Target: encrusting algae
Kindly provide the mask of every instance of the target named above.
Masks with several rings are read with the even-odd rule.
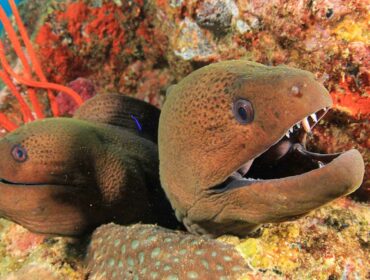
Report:
[[[268,225],[262,229],[259,236],[254,238],[237,239],[225,236],[218,239],[234,244],[248,262],[251,269],[258,275],[270,276],[274,279],[313,279],[367,279],[370,274],[368,263],[370,257],[369,244],[370,210],[368,205],[356,203],[347,199],[342,199],[313,212],[306,217],[294,222],[287,222],[272,226]]]

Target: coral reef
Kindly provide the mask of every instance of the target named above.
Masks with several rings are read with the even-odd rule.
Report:
[[[200,237],[183,232],[170,230],[153,225],[143,225],[139,224],[127,227],[111,224],[100,226],[93,234],[87,257],[91,280],[96,279],[161,279],[175,280],[186,279],[239,279],[249,271],[248,267],[242,256],[231,246],[206,237]]]
[[[83,279],[85,272],[83,268],[83,247],[79,240],[70,238],[52,237],[43,236],[31,233],[23,227],[0,218],[0,279],[8,280],[19,279],[40,279],[41,276],[45,276],[45,279],[67,279],[76,280]]]
[[[34,39],[36,52],[49,81],[67,84],[80,77],[86,78],[94,84],[97,92],[117,92],[138,97],[161,108],[167,87],[201,66],[224,59],[243,58],[270,65],[285,64],[314,72],[329,90],[334,100],[335,110],[316,126],[308,144],[313,151],[334,152],[354,147],[360,150],[367,164],[364,184],[356,197],[368,201],[370,196],[369,121],[369,23],[368,1],[350,0],[248,1],[235,0],[199,1],[86,0],[46,1],[27,0],[20,3],[20,11],[27,29]],[[224,237],[219,240],[235,244],[253,268],[251,279],[298,279],[302,278],[321,279],[365,279],[370,277],[368,266],[369,254],[369,205],[342,199],[295,222],[266,226],[261,231],[260,236],[240,240],[235,237]],[[0,220],[0,279],[37,279],[42,276],[46,279],[85,279],[81,258],[83,251],[79,242],[66,238],[40,238],[5,220]],[[1,110],[18,126],[23,121],[16,98],[4,88],[1,92]],[[4,41],[7,57],[16,69],[20,63],[10,49],[9,41]],[[40,93],[41,107],[46,110],[49,104],[46,93]],[[24,93],[24,86],[16,85]]]
[[[347,199],[341,199],[335,203],[314,212],[296,222],[289,222],[263,228],[258,237],[244,239],[239,242],[234,237],[229,239],[230,242],[236,242],[236,246],[248,261],[251,267],[260,272],[266,277],[274,276],[274,279],[365,279],[370,276],[370,271],[367,263],[370,256],[369,247],[369,230],[370,214],[368,206],[355,203]]]

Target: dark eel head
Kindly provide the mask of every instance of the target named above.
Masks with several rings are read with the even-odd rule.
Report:
[[[213,64],[192,73],[170,89],[160,117],[159,137],[160,178],[163,187],[178,217],[191,232],[216,236],[227,233],[238,235],[243,235],[254,230],[263,223],[278,222],[295,219],[339,197],[349,194],[359,187],[363,178],[364,166],[363,160],[358,150],[352,150],[342,153],[325,155],[306,151],[304,142],[306,135],[332,105],[331,98],[323,86],[317,82],[312,74],[308,72],[284,66],[272,67],[245,61],[230,61]]]
[[[162,191],[159,184],[158,155],[156,142],[159,113],[158,109],[144,102],[120,95],[98,95],[83,105],[76,113],[74,118],[53,118],[29,123],[0,139],[0,216],[14,221],[35,232],[63,235],[78,235],[103,223],[114,221],[125,224],[135,222],[158,222],[158,213],[166,206],[166,200],[157,203],[161,196]]]
[[[30,229],[37,232],[60,233],[68,234],[86,226],[85,222],[89,214],[87,202],[93,204],[97,192],[87,186],[97,186],[94,182],[94,168],[92,161],[91,146],[88,142],[92,140],[90,136],[85,137],[91,128],[76,120],[59,118],[43,120],[24,125],[15,131],[10,133],[0,140],[0,215],[17,222]],[[85,188],[85,197],[81,194]]]

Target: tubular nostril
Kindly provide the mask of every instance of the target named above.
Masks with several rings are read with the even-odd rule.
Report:
[[[302,95],[301,91],[299,86],[296,85],[292,86],[291,91],[291,92],[293,95],[293,96],[297,97],[301,97]]]

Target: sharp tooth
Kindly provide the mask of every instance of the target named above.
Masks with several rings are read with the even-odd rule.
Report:
[[[288,138],[290,138],[289,132],[288,132],[284,135]]]
[[[293,128],[292,126],[289,130],[290,133],[293,133]]]
[[[298,122],[296,125],[299,129],[301,126]]]
[[[323,163],[320,161],[318,161],[319,168],[321,168],[325,166],[324,163]]]
[[[315,113],[314,113],[309,116],[316,122],[318,121],[317,117]]]
[[[311,131],[309,123],[307,119],[307,117],[305,117],[302,121],[302,125],[304,129],[307,133],[310,133]]]

